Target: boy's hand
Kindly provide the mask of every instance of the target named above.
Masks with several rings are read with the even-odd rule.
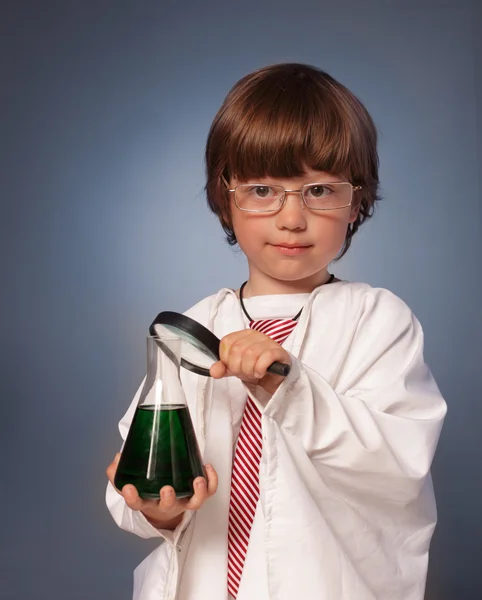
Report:
[[[160,491],[160,499],[144,499],[140,497],[134,485],[128,484],[123,487],[121,491],[114,487],[114,478],[121,453],[117,453],[113,461],[106,470],[107,477],[116,491],[123,496],[127,505],[135,511],[140,511],[153,526],[159,529],[174,529],[181,522],[183,513],[187,510],[198,510],[207,498],[211,496],[216,492],[218,483],[217,473],[211,465],[205,465],[208,482],[203,477],[199,477],[194,480],[194,495],[189,498],[176,499],[174,489],[170,486],[164,486]]]
[[[246,382],[258,384],[269,393],[273,394],[282,382],[284,377],[267,373],[269,366],[276,361],[291,365],[291,359],[289,353],[267,335],[251,329],[247,329],[232,333],[222,338],[220,345],[220,360],[210,367],[210,375],[214,378],[220,378],[233,375]]]

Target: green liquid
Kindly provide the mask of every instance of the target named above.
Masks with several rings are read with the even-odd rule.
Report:
[[[205,475],[188,408],[181,405],[163,405],[159,406],[142,406],[137,408],[121,455],[114,482],[119,491],[126,484],[133,484],[142,498],[159,498],[160,489],[167,484],[173,487],[177,497],[193,496],[193,481],[196,477]]]

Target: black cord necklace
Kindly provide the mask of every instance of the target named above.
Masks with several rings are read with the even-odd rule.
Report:
[[[245,307],[243,299],[243,290],[247,283],[247,281],[245,281],[241,286],[239,292],[239,298],[242,310],[249,321],[250,322],[254,321],[253,320],[248,313]],[[296,315],[293,319],[293,321],[297,321],[300,316],[303,310],[303,306],[301,309]],[[335,275],[331,274],[329,279],[328,280],[325,284],[330,284],[334,280],[334,276]]]

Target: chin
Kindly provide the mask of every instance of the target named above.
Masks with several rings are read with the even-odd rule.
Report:
[[[315,270],[308,270],[305,272],[301,272],[295,269],[291,270],[281,270],[275,273],[273,272],[266,273],[271,277],[280,281],[291,282],[307,280],[316,278],[317,276],[322,270],[319,269]]]

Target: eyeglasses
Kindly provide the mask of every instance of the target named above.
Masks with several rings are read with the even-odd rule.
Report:
[[[285,205],[287,193],[300,193],[304,204],[312,210],[335,210],[351,206],[354,191],[362,190],[362,186],[354,186],[348,182],[336,182],[334,183],[312,183],[304,185],[300,190],[288,190],[279,185],[268,185],[260,183],[248,184],[241,184],[227,191],[234,194],[235,205],[241,210],[251,212],[277,212]]]

